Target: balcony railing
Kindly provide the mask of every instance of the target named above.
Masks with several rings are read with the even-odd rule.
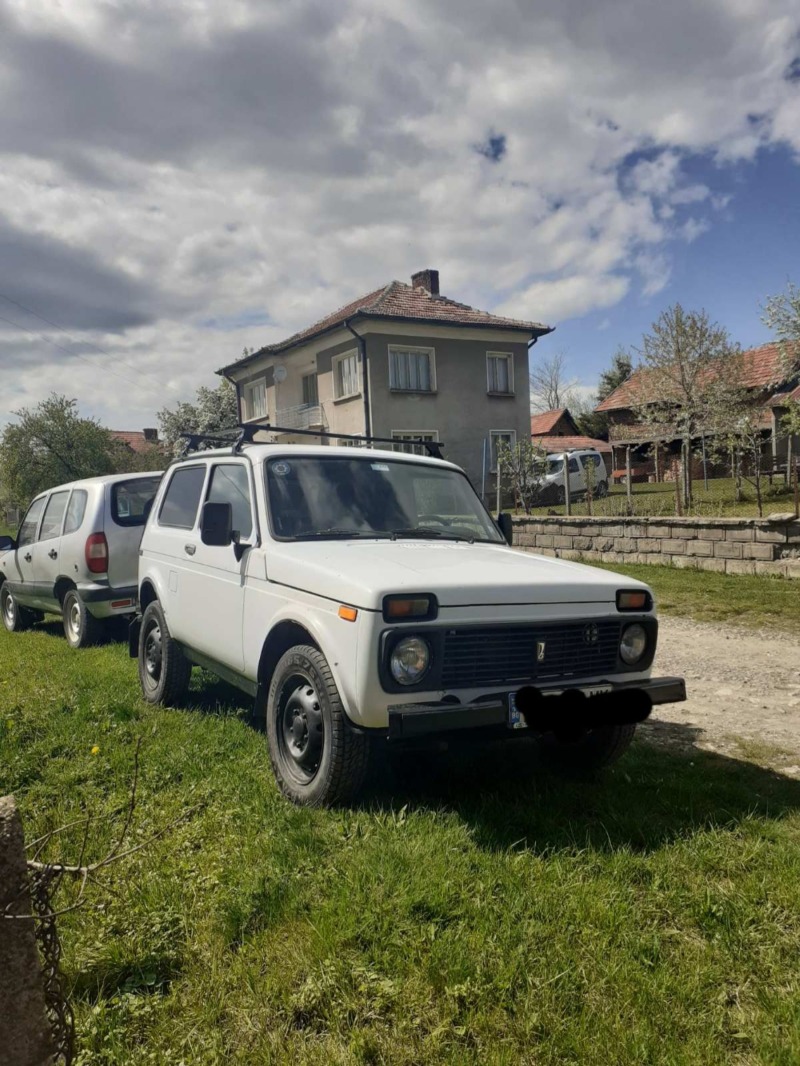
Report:
[[[289,429],[325,428],[324,412],[321,405],[302,404],[297,406],[283,408],[279,408],[276,413],[275,423]]]

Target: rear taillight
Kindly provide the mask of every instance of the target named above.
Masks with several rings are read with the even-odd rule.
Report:
[[[87,566],[90,572],[95,574],[106,573],[108,569],[108,544],[104,533],[93,533],[87,539],[85,547],[85,557]]]

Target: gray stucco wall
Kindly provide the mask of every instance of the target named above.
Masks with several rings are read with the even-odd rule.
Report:
[[[376,435],[391,436],[392,431],[438,431],[439,440],[445,443],[444,457],[464,468],[479,492],[481,487],[483,440],[489,440],[490,430],[514,430],[519,441],[530,437],[530,411],[527,343],[419,337],[412,338],[386,334],[369,334],[367,338],[373,431]],[[389,345],[433,348],[435,354],[436,389],[434,393],[401,393],[389,389]],[[489,351],[508,352],[513,354],[515,394],[509,397],[488,395],[486,358]],[[487,472],[487,491],[494,482]]]

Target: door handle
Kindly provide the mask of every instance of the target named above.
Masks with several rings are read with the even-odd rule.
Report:
[[[49,558],[54,559],[56,559],[58,555],[57,551],[55,549],[51,549],[48,553]]]
[[[32,556],[30,552],[29,552],[25,554],[24,559],[29,562],[32,560]]]
[[[196,546],[193,544],[185,544],[184,549],[187,554],[191,556],[195,554],[196,550]]]

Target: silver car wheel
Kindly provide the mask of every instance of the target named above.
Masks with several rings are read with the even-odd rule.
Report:
[[[80,605],[76,598],[73,598],[69,606],[67,623],[69,628],[72,639],[76,642],[80,639],[81,614]]]
[[[16,604],[11,593],[6,591],[3,597],[3,617],[5,625],[9,630],[13,629],[16,621]]]

